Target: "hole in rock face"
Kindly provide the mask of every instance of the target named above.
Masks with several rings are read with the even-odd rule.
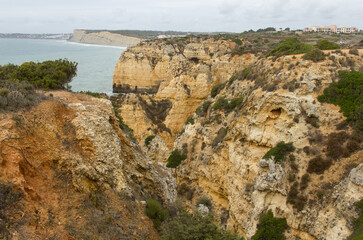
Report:
[[[281,115],[281,113],[282,109],[280,108],[275,109],[271,110],[271,112],[270,116],[273,117],[277,117]]]
[[[196,65],[197,64],[199,63],[199,59],[195,57],[194,57],[189,60],[193,61]]]

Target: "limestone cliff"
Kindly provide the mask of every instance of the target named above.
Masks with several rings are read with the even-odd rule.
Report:
[[[363,61],[361,57],[363,51],[359,49],[359,55],[349,54],[347,49],[340,52],[326,51],[326,60],[318,62],[304,60],[301,55],[265,58],[254,54],[234,54],[236,44],[229,40],[198,39],[176,42],[160,41],[144,42],[124,52],[114,70],[114,91],[124,93],[119,98],[121,113],[124,120],[135,132],[136,137],[141,143],[149,135],[157,135],[145,149],[153,162],[165,163],[171,149],[178,148],[188,156],[177,169],[176,174],[181,196],[192,209],[199,197],[206,196],[212,200],[213,208],[220,217],[220,223],[229,229],[242,233],[249,239],[255,233],[261,213],[271,209],[275,216],[287,218],[289,229],[285,234],[288,239],[296,239],[296,235],[303,239],[346,239],[352,231],[352,219],[358,216],[354,204],[363,197],[363,186],[361,181],[363,152],[360,146],[329,163],[330,167],[322,173],[307,172],[310,160],[325,155],[335,134],[347,136],[353,134],[353,129],[349,126],[342,132],[340,127],[345,118],[336,105],[318,103],[317,98],[328,85],[337,79],[339,70],[362,69]],[[272,159],[262,159],[266,152],[281,141],[294,143],[295,150],[283,163],[277,163]],[[224,82],[215,98],[210,96],[211,87]],[[189,124],[184,124],[189,117],[193,118]],[[220,107],[213,107],[219,101]]]
[[[85,30],[74,30],[73,35],[69,41],[73,42],[90,44],[105,45],[127,47],[133,46],[137,44],[141,41],[141,39],[134,37],[125,36],[120,34],[113,33],[106,31],[89,32]]]
[[[49,100],[28,111],[11,115],[2,114],[0,122],[0,183],[11,183],[24,194],[21,210],[22,214],[15,218],[18,224],[11,228],[12,239],[92,239],[96,238],[111,239],[160,239],[151,222],[144,214],[143,200],[151,197],[158,198],[167,205],[176,200],[175,180],[166,170],[164,166],[153,164],[136,143],[129,140],[118,127],[118,119],[115,117],[110,100],[93,98],[86,95],[63,92],[53,92],[55,100]]]
[[[149,135],[160,134],[171,148],[175,137],[183,127],[187,119],[209,94],[212,87],[227,80],[239,69],[246,67],[258,58],[250,53],[240,56],[231,54],[237,43],[231,41],[195,38],[191,40],[180,41],[176,43],[169,43],[164,40],[158,40],[141,43],[134,47],[127,49],[121,56],[114,71],[113,82],[114,92],[127,93],[148,93],[154,95],[140,95],[128,94],[122,97],[121,114],[127,125],[134,129],[136,138],[141,142]],[[161,109],[166,112],[166,116],[157,114],[154,109]]]
[[[287,56],[276,59],[259,59],[250,67],[236,75],[235,80],[228,82],[216,97],[209,96],[206,100],[210,102],[204,116],[197,113],[193,114],[194,124],[187,124],[175,142],[175,147],[184,151],[189,156],[178,169],[177,174],[179,184],[184,183],[194,192],[194,198],[189,198],[191,207],[199,196],[207,196],[212,199],[213,205],[223,217],[227,211],[227,218],[221,218],[221,223],[234,230],[245,233],[248,239],[255,233],[260,214],[270,208],[276,216],[286,218],[290,229],[286,234],[292,240],[296,234],[303,239],[345,239],[350,235],[352,228],[352,220],[357,215],[353,204],[363,198],[363,185],[361,181],[363,174],[363,150],[345,154],[341,159],[335,158],[331,167],[322,174],[307,171],[310,159],[326,155],[329,150],[330,138],[336,134],[352,134],[353,130],[349,128],[342,133],[337,126],[345,119],[338,107],[330,104],[320,104],[316,97],[321,94],[323,89],[336,79],[337,70],[360,69],[363,64],[362,57],[331,52],[329,60],[316,63],[302,59],[301,56]],[[285,162],[277,163],[270,159],[262,159],[267,151],[281,141],[292,142],[296,149]],[[234,110],[218,108],[215,104],[222,99],[241,99],[241,103]],[[350,58],[355,64],[348,66],[343,62]]]

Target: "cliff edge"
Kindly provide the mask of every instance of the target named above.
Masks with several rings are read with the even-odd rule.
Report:
[[[126,47],[130,47],[135,45],[139,43],[142,39],[141,39],[134,37],[125,36],[120,34],[108,32],[109,31],[98,31],[94,32],[85,30],[74,30],[74,31],[73,35],[69,41],[73,42],[90,44],[105,45],[115,46]]]

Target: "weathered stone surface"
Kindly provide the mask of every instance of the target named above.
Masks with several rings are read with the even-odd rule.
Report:
[[[142,39],[126,36],[120,34],[112,33],[107,31],[93,32],[88,32],[84,30],[74,30],[73,37],[69,40],[72,42],[84,43],[88,44],[107,45],[125,47],[130,47],[135,45],[139,43]]]

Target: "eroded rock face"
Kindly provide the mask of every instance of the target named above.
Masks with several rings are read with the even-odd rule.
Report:
[[[175,148],[182,149],[187,145],[188,157],[177,170],[178,181],[189,184],[189,188],[197,188],[196,194],[190,203],[192,207],[198,197],[207,195],[212,201],[214,208],[222,214],[222,210],[229,210],[229,218],[226,224],[227,228],[244,233],[248,239],[255,233],[261,214],[271,208],[276,217],[285,217],[291,229],[286,234],[289,239],[294,239],[294,235],[298,235],[305,239],[345,239],[350,235],[352,228],[352,220],[357,214],[353,203],[359,201],[363,196],[360,174],[361,165],[350,171],[351,167],[360,164],[363,158],[363,151],[357,151],[348,157],[334,160],[333,165],[321,175],[307,172],[308,161],[319,155],[325,157],[328,134],[338,132],[335,126],[345,119],[336,105],[318,103],[317,97],[332,80],[336,70],[347,69],[343,66],[332,66],[333,62],[328,61],[317,63],[302,60],[299,56],[285,56],[272,63],[269,59],[258,60],[251,69],[253,78],[239,79],[228,85],[214,98],[209,97],[205,99],[212,102],[205,116],[193,115],[194,123],[186,125],[182,134],[178,136],[175,142]],[[281,163],[277,163],[272,159],[262,159],[266,152],[281,141],[294,143],[296,150]],[[245,102],[232,111],[213,109],[213,105],[222,97],[230,100],[234,98],[243,98]],[[299,209],[291,203],[291,199],[303,198],[303,207]],[[218,133],[221,128],[227,129],[227,134],[217,141]],[[289,197],[289,193],[296,182],[298,195]],[[349,55],[356,63],[356,69],[363,65],[362,60]],[[311,118],[318,123],[315,127],[311,124]],[[287,67],[292,64],[296,66],[289,71]],[[346,133],[351,134],[352,129],[347,129]],[[279,70],[272,66],[279,66]]]
[[[142,39],[126,36],[120,34],[112,33],[107,31],[93,32],[88,32],[84,30],[74,30],[73,37],[69,40],[72,42],[91,44],[104,45],[118,46],[125,47],[130,47],[135,45],[139,43]]]
[[[11,182],[24,193],[24,212],[28,220],[13,234],[30,239],[38,239],[43,236],[51,237],[56,236],[62,239],[68,239],[80,232],[87,234],[87,226],[99,225],[106,230],[109,225],[101,221],[108,214],[121,227],[113,233],[109,229],[107,234],[114,234],[118,231],[123,231],[119,237],[128,239],[131,235],[136,239],[160,239],[152,224],[144,214],[144,206],[139,202],[150,197],[157,198],[166,205],[175,201],[176,195],[176,183],[174,178],[163,165],[155,164],[147,157],[138,144],[129,140],[120,129],[109,100],[92,98],[86,95],[63,92],[53,92],[54,97],[58,100],[49,100],[41,103],[32,109],[21,114],[17,123],[8,115],[1,115],[0,148],[0,182]],[[55,225],[49,225],[49,217],[56,221]],[[40,226],[46,226],[47,232],[41,230]],[[136,233],[133,229],[139,229]]]
[[[134,47],[127,49],[121,56],[114,71],[113,82],[114,92],[128,93],[126,97],[122,97],[121,114],[126,124],[134,130],[135,137],[141,142],[149,135],[160,135],[171,149],[175,137],[183,127],[187,119],[210,93],[213,86],[226,81],[238,70],[247,66],[256,60],[256,56],[249,54],[241,56],[232,56],[231,52],[235,46],[229,41],[195,40],[197,42],[173,44],[165,44],[165,40],[143,42]],[[153,117],[143,115],[139,110],[142,103],[141,99],[150,102],[170,101],[172,105],[166,117],[162,122],[163,127],[158,126],[154,121],[150,121]],[[136,97],[129,93],[153,93],[151,97],[142,96]],[[138,121],[134,121],[134,115],[139,116]]]

